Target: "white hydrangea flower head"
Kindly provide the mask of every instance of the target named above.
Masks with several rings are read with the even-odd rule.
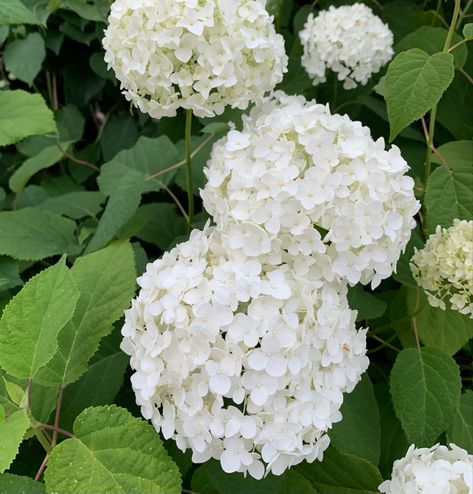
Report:
[[[365,85],[373,73],[377,73],[393,56],[393,35],[388,26],[377,17],[368,6],[360,3],[338,7],[330,6],[328,10],[320,11],[316,17],[311,13],[308,17],[303,29],[299,33],[303,51],[301,62],[303,66],[315,85],[326,81],[326,71],[331,70],[337,74],[338,80],[344,81],[344,89],[353,89],[359,84]]]
[[[352,391],[369,364],[366,354],[366,330],[355,330],[355,312],[348,307],[346,283],[325,281],[323,272],[330,260],[301,254],[291,257],[259,227],[252,224],[232,225],[227,232],[208,227],[203,231],[193,231],[189,239],[147,266],[147,270],[138,280],[140,291],[125,314],[122,349],[131,356],[130,363],[134,371],[131,382],[143,415],[167,438],[173,438],[181,450],[191,449],[193,462],[200,463],[212,458],[218,459],[226,472],[247,472],[256,479],[270,471],[278,475],[291,465],[321,458],[329,444],[328,429],[341,418],[340,410],[344,393]],[[235,242],[243,236],[254,241],[248,243]]]
[[[394,462],[391,479],[382,483],[378,488],[382,494],[473,494],[473,455],[453,444],[449,447],[438,444],[430,448],[415,448],[415,444],[410,446],[405,457]]]
[[[264,0],[116,0],[112,5],[104,40],[105,57],[108,67],[113,69],[126,98],[141,110],[155,118],[175,115],[178,107],[190,109],[200,118],[221,114],[227,104],[242,110],[281,81],[287,65],[283,37],[275,32],[271,16],[266,12]]]
[[[413,193],[414,180],[405,174],[409,168],[395,145],[386,151],[383,138],[373,141],[368,128],[344,115],[330,114],[328,107],[304,100],[303,96],[289,96],[277,91],[274,96],[263,99],[244,120],[242,132],[233,130],[215,144],[205,170],[208,182],[201,193],[205,208],[221,228],[232,222],[250,222],[264,229],[271,238],[279,238],[289,253],[318,254],[326,253],[332,260],[331,270],[352,284],[371,282],[373,287],[391,275],[416,223],[413,217],[420,207]]]
[[[410,264],[413,275],[417,282],[424,290],[431,305],[445,310],[447,303],[454,310],[473,318],[473,220],[468,221],[455,219],[453,226],[447,229],[437,225],[436,232],[429,236],[425,245],[420,251],[416,249]]]

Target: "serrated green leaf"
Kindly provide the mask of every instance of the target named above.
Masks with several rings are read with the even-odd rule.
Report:
[[[9,399],[14,405],[20,406],[21,401],[22,402],[25,395],[26,391],[19,386],[15,383],[10,381],[3,376],[2,379]]]
[[[0,407],[0,423],[2,423],[5,419],[5,410],[3,406],[1,404]]]
[[[18,262],[10,258],[4,257],[0,257],[0,291],[19,286],[23,284],[23,282],[19,274],[19,266]]]
[[[400,41],[395,46],[395,52],[401,52],[413,48],[421,49],[430,55],[443,51],[448,30],[442,27],[423,26],[408,34]],[[465,65],[468,55],[468,49],[463,43],[450,52],[454,55],[455,65],[458,69]],[[458,34],[454,32],[449,46],[453,46],[463,39]]]
[[[44,484],[28,477],[7,473],[3,473],[5,474],[0,474],[0,494],[45,494]]]
[[[437,168],[430,176],[427,182],[424,199],[426,210],[426,233],[433,233],[438,225],[446,228],[452,226],[454,218],[468,220],[473,219],[473,167],[466,167],[453,170],[448,170],[443,166]]]
[[[101,339],[111,332],[113,323],[122,315],[124,310],[129,304],[135,290],[135,273],[133,252],[131,246],[126,242],[117,242],[104,249],[78,259],[71,269],[72,276],[80,292],[77,308],[73,318],[59,334],[58,341],[59,349],[47,366],[40,371],[37,376],[38,382],[47,385],[60,385],[65,386],[77,380],[87,369],[88,362],[97,350]]]
[[[455,413],[451,424],[447,434],[448,438],[448,442],[452,442],[458,446],[465,449],[470,452],[473,451],[473,423],[472,419],[473,415],[473,390],[466,390],[464,394],[462,394],[459,408]]]
[[[344,396],[344,401],[340,411],[343,417],[342,421],[335,424],[329,434],[331,439],[331,444],[336,447],[338,451],[355,455],[365,459],[375,465],[379,463],[381,433],[379,412],[373,386],[367,374],[364,374],[361,380],[352,392]]]
[[[473,39],[473,23],[468,23],[464,25],[463,30],[463,35],[466,40],[470,40]]]
[[[64,260],[60,260],[57,264],[46,269],[29,280],[22,289],[11,301],[4,310],[0,325],[0,366],[11,375],[22,378],[31,377],[52,358],[58,346],[57,337],[60,331],[71,318],[74,312],[79,295],[77,288]]]
[[[167,454],[161,441],[152,426],[140,419],[134,417],[127,411],[114,406],[105,406],[85,409],[76,419],[73,430],[76,437],[68,439],[59,444],[51,453],[45,475],[46,488],[48,492],[59,492],[63,494],[93,491],[96,494],[144,494],[181,494],[181,480],[177,467]]]
[[[456,169],[468,167],[473,167],[473,140],[460,140],[458,141],[453,141],[442,145],[437,148],[438,152],[447,163],[450,169]],[[435,163],[442,164],[442,162],[435,152],[432,156],[432,161]]]
[[[104,159],[108,161],[112,159],[116,154],[124,149],[129,149],[135,144],[138,138],[138,131],[136,123],[132,117],[128,116],[124,117],[120,116],[110,120],[105,126],[100,143]],[[103,62],[103,54],[101,54],[101,59]]]
[[[101,0],[62,0],[61,7],[69,9],[78,14],[81,18],[86,19],[92,21],[100,21],[104,22],[106,21],[109,4]]]
[[[38,206],[41,209],[47,210],[53,213],[67,216],[73,219],[80,219],[86,217],[90,217],[94,218],[102,208],[101,205],[104,202],[105,198],[99,191],[77,191],[54,197],[48,198]]]
[[[387,304],[370,293],[364,290],[361,286],[358,285],[353,287],[349,287],[348,296],[349,305],[352,310],[358,310],[356,321],[375,319],[381,317],[385,312],[387,308]]]
[[[74,233],[76,226],[73,221],[51,213],[34,208],[25,208],[15,211],[6,211],[0,212],[0,254],[7,255],[19,260],[39,260],[54,255],[66,253],[72,254],[77,251],[77,245]]]
[[[32,157],[24,161],[20,167],[11,175],[9,182],[9,186],[12,191],[18,193],[26,186],[31,177],[41,170],[48,168],[54,165],[62,159],[64,155],[63,150],[66,150],[71,142],[61,143],[61,148],[56,144],[45,148],[35,156]]]
[[[446,53],[437,53],[430,56],[425,52],[418,49],[411,49],[397,55],[388,66],[385,82],[385,96],[391,130],[389,140],[391,141],[398,135],[400,131],[425,114],[439,101],[443,93],[451,83],[454,76],[453,55]]]
[[[433,307],[429,304],[425,295],[421,290],[419,290],[420,304],[423,308],[415,317],[416,325],[419,332],[419,336],[423,343],[427,346],[439,349],[449,355],[453,355],[463,347],[473,336],[473,325],[471,321],[468,317],[450,309],[443,310],[439,308]],[[417,299],[415,290],[409,293],[408,302],[409,312],[414,313]]]
[[[241,473],[228,474],[222,471],[219,463],[212,460],[197,468],[192,477],[191,484],[192,491],[198,494],[248,494],[252,493],[265,494],[317,494],[314,488],[308,480],[300,474],[290,469],[280,476],[275,476],[270,474],[263,479],[257,480],[250,476],[244,477]]]
[[[453,414],[460,404],[461,386],[460,371],[453,358],[438,349],[426,348],[419,350],[415,348],[406,348],[399,353],[392,369],[390,380],[390,388],[395,412],[401,423],[409,441],[420,447],[425,447],[433,445],[440,434],[449,428]]]
[[[15,143],[28,136],[32,135],[43,134],[56,131],[56,127],[53,114],[47,106],[44,100],[40,94],[31,94],[21,90],[4,90],[0,92],[0,107],[2,110],[0,114],[0,146],[4,146]]]
[[[10,467],[9,466],[18,453],[18,449],[29,426],[29,421],[25,410],[20,410],[7,417],[4,421],[0,422],[0,436],[1,440],[0,457],[0,474]]]
[[[329,447],[324,453],[323,462],[315,461],[311,464],[304,462],[297,466],[296,470],[304,475],[317,489],[320,494],[378,494],[377,486],[383,481],[378,469],[365,459],[349,454],[345,454],[338,451],[333,447]]]
[[[33,12],[26,8],[24,4],[19,0],[0,0],[0,25],[19,24],[40,24],[39,19],[35,16]]]
[[[7,44],[4,53],[4,61],[6,70],[20,80],[31,86],[34,80],[40,71],[41,67],[46,55],[46,50],[43,37],[38,33],[30,33],[23,39],[13,41]]]

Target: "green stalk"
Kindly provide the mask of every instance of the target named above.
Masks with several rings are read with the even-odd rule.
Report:
[[[425,186],[430,175],[433,150],[432,151],[433,146],[435,129],[435,124],[437,109],[437,105],[434,105],[430,113],[429,132],[427,146],[426,159],[425,163],[424,186]],[[457,22],[460,10],[460,0],[455,0],[454,12],[452,18],[444,45],[443,52],[447,53],[449,50],[453,35]]]
[[[192,177],[191,158],[192,160],[191,141],[192,110],[186,110],[185,137],[185,151],[186,173],[186,179],[188,202],[188,227],[190,231],[193,219],[194,211],[193,184]]]

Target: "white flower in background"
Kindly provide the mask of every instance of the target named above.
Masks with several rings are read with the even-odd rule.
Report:
[[[367,127],[345,115],[331,115],[327,107],[306,100],[301,96],[289,96],[277,91],[273,97],[266,98],[245,117],[242,132],[233,130],[215,144],[205,171],[208,181],[201,194],[205,208],[222,229],[229,224],[248,225],[252,224],[273,240],[277,238],[291,255],[328,254],[332,265],[320,265],[327,280],[335,274],[344,278],[351,284],[372,282],[373,288],[391,275],[415,225],[414,216],[420,206],[413,193],[414,180],[405,174],[409,168],[396,145],[385,151],[384,139],[373,140]],[[263,236],[248,231],[249,242],[241,241],[248,248],[254,243],[260,247],[256,250],[263,252]],[[293,263],[303,269],[303,255]],[[270,242],[266,239],[266,250],[270,250]]]
[[[453,226],[447,229],[437,226],[435,233],[429,236],[425,245],[420,251],[416,249],[410,264],[413,276],[426,293],[430,304],[445,310],[447,303],[454,310],[473,318],[473,220],[469,221],[455,219]]]
[[[344,81],[344,89],[353,89],[359,84],[365,85],[373,73],[377,73],[393,56],[393,35],[388,26],[377,17],[368,6],[358,3],[339,7],[330,6],[328,10],[320,11],[316,17],[311,13],[308,17],[303,29],[298,33],[303,47],[302,64],[315,85],[326,81],[326,71],[331,70],[337,74],[338,80]]]
[[[453,444],[449,447],[438,444],[430,448],[415,448],[415,444],[410,446],[405,457],[394,462],[391,479],[384,482],[378,487],[381,493],[388,494],[471,494],[473,490],[473,455]]]
[[[368,366],[366,354],[366,330],[355,330],[355,312],[348,307],[346,282],[325,280],[324,273],[330,267],[330,259],[324,255],[287,254],[277,239],[271,240],[263,229],[253,226],[249,230],[260,229],[259,239],[247,254],[245,245],[229,246],[243,226],[234,224],[224,231],[213,228],[192,232],[190,239],[147,266],[147,271],[137,280],[141,289],[125,316],[122,349],[131,356],[130,363],[134,371],[131,382],[143,415],[167,438],[173,438],[182,450],[191,448],[194,462],[203,462],[212,457],[218,459],[226,472],[247,472],[255,478],[261,478],[266,470],[278,475],[291,465],[320,458],[330,442],[326,433],[341,417],[340,410],[344,392],[351,392]],[[273,250],[267,253],[266,244]]]
[[[281,81],[287,64],[283,37],[275,32],[272,19],[266,11],[263,0],[115,0],[111,7],[109,22],[103,41],[106,62],[114,71],[126,98],[134,103],[139,109],[155,118],[175,115],[178,107],[190,109],[199,117],[215,116],[222,113],[226,105],[243,109]]]

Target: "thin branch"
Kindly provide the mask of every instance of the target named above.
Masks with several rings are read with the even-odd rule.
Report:
[[[462,68],[457,69],[465,76],[470,83],[471,84],[473,85],[473,78]]]
[[[57,145],[58,147],[64,155],[66,157],[75,163],[85,166],[96,171],[100,171],[100,168],[96,166],[96,165],[86,161],[77,158],[70,154],[62,147],[60,142],[58,142]]]
[[[387,347],[399,353],[401,350],[396,347],[387,341],[384,340],[373,334],[368,334],[368,336],[378,341],[383,344],[379,347],[376,348],[379,349],[386,346]]]
[[[442,165],[443,165],[450,171],[451,169],[447,161],[434,145],[432,144],[429,148],[439,159]],[[424,136],[427,144],[429,147],[429,135],[424,117],[422,117],[421,120]]]
[[[35,481],[38,481],[43,473],[48,461],[48,455],[46,455],[37,472],[34,478]]]
[[[164,186],[164,190],[169,194],[184,217],[187,223],[189,222],[189,219],[187,214],[182,204],[174,193],[166,186]]]
[[[61,434],[67,437],[75,437],[74,434],[66,430],[59,427],[55,427],[49,424],[43,423],[38,423],[39,427],[43,429],[51,430],[52,431],[56,431]]]
[[[55,415],[54,420],[53,437],[52,435],[51,447],[54,448],[57,442],[57,440],[59,425],[60,416],[62,404],[64,392],[64,388],[60,387],[59,389],[57,401]]]

